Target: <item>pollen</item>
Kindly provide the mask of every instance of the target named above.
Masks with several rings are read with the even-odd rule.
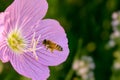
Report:
[[[16,53],[23,53],[24,50],[26,46],[25,40],[22,35],[20,31],[15,29],[16,30],[11,31],[8,35],[7,39],[7,43],[11,50]]]
[[[37,50],[41,49],[43,47],[37,47],[37,46],[39,42],[39,38],[40,40],[41,35],[38,36],[36,40],[35,37],[36,36],[34,31],[31,41],[30,39],[30,42],[29,42],[26,40],[25,39],[22,35],[20,30],[14,29],[16,30],[11,31],[8,35],[7,39],[7,43],[10,49],[15,53],[20,53],[18,54],[24,53],[31,52],[37,61],[38,59],[38,57],[36,51]],[[31,44],[28,44],[29,43]]]

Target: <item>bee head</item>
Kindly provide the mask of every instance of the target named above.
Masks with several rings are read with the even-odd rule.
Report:
[[[47,40],[45,38],[43,41],[43,44],[46,44]]]

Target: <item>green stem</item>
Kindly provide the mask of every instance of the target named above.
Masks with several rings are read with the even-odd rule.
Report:
[[[78,46],[78,48],[75,56],[74,57],[73,62],[77,59],[79,59],[81,49],[83,40],[81,39],[79,39]],[[72,80],[72,77],[74,73],[74,70],[72,68],[72,66],[68,73],[65,79],[66,80]]]

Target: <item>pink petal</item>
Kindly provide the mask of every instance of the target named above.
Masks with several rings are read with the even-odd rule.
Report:
[[[4,25],[5,13],[1,12],[3,13],[0,13],[0,43],[2,41],[3,35],[2,34],[4,29]]]
[[[0,15],[0,27],[3,23],[4,24],[5,13],[1,12]]]
[[[9,60],[9,50],[7,46],[6,47],[5,43],[1,44],[0,42],[0,60],[5,63],[6,62],[10,61]]]
[[[42,65],[36,60],[32,57],[26,54],[27,53],[19,55],[13,53],[11,57],[10,55],[10,61],[15,70],[20,74],[25,76],[29,78],[32,78],[32,80],[47,80],[47,79],[49,76],[49,70],[47,66]],[[30,54],[29,52],[28,54]]]
[[[69,53],[68,42],[65,31],[64,30],[59,23],[55,20],[49,19],[44,19],[46,20],[42,20],[36,28],[35,26],[35,31],[37,36],[41,35],[39,46],[44,48],[37,50],[36,51],[39,58],[40,63],[45,65],[50,66],[58,65],[63,62],[67,59]],[[54,50],[53,53],[48,49],[47,51],[47,49],[42,43],[44,39],[50,40],[61,46],[63,49],[63,51]],[[30,34],[29,36],[31,36]]]
[[[2,13],[4,12],[0,13],[0,58],[2,61],[3,62],[8,62],[9,60],[8,55],[9,54],[5,52],[9,52],[8,51],[4,38],[4,32],[5,28],[4,25],[5,17],[7,13]]]
[[[9,12],[9,15],[6,17],[9,18],[9,23],[8,22],[5,24],[9,24],[9,28],[10,27],[15,28],[13,27],[18,27],[18,28],[20,27],[28,29],[28,28],[36,23],[36,22],[44,17],[46,13],[48,8],[48,4],[47,4],[46,0],[14,0],[14,1],[5,11],[5,12]]]

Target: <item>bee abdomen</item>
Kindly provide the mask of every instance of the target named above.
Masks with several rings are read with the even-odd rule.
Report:
[[[63,49],[60,45],[56,45],[56,49],[60,51],[63,51]]]

